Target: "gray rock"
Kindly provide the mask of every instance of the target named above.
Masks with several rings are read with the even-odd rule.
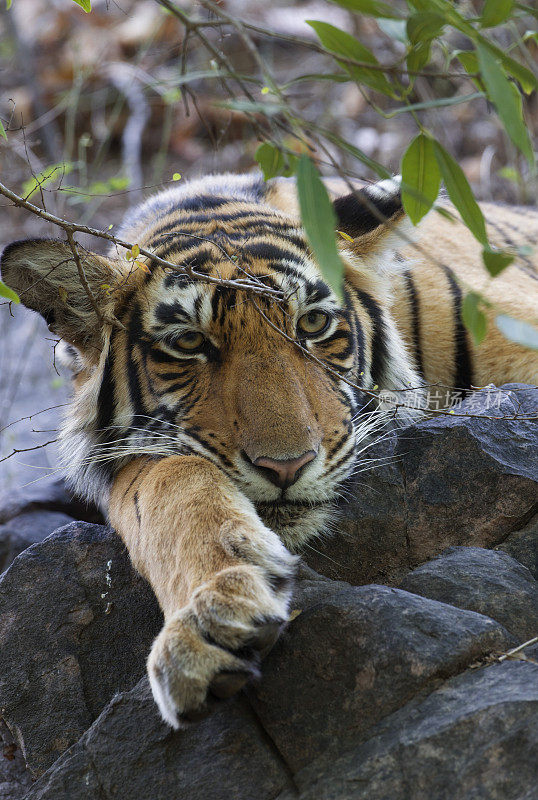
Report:
[[[85,523],[72,523],[20,555],[0,580],[0,713],[22,746],[28,766],[35,775],[47,769],[66,748],[76,742],[116,692],[130,688],[145,674],[145,662],[152,640],[161,627],[161,615],[153,594],[146,582],[133,571],[124,545],[110,529]]]
[[[536,413],[537,392],[510,385],[502,389],[504,399],[494,411],[486,409],[483,417],[455,417],[445,416],[424,422],[414,428],[407,429],[407,442],[399,444],[397,450],[402,456],[402,466],[405,482],[410,560],[414,564],[420,563],[450,545],[461,544],[490,547],[495,545],[527,521],[538,509],[538,426],[531,420],[490,419],[487,414],[507,415],[515,413],[515,400],[510,397],[510,391],[516,388],[520,416]],[[458,406],[458,413],[476,413],[469,400]]]
[[[395,459],[395,450],[398,440],[395,434],[383,434],[388,437],[378,444],[373,443],[363,455],[363,464],[358,466],[359,471],[343,490],[343,496],[349,499],[341,503],[335,515],[332,528],[315,541],[308,544],[302,556],[308,564],[318,572],[335,580],[342,580],[354,584],[395,582],[408,570],[408,547],[406,537],[406,519],[405,488],[400,466]]]
[[[370,582],[398,584],[406,572],[452,545],[491,547],[500,544],[538,512],[538,427],[535,420],[488,418],[494,416],[530,416],[537,413],[538,389],[511,383],[489,398],[494,408],[475,409],[476,398],[464,401],[454,412],[474,414],[470,417],[445,415],[423,421],[391,436],[365,453],[365,458],[381,458],[385,461],[367,463],[345,491],[352,499],[343,505],[335,522],[339,532],[332,538],[323,537],[304,553],[304,558],[312,568],[332,578],[343,579],[355,585]],[[382,465],[369,471],[377,463]]]
[[[26,767],[21,750],[15,741],[6,725],[0,721],[0,800],[20,800],[32,784],[32,777]]]
[[[406,703],[416,694],[434,686],[437,681],[462,671],[465,667],[492,652],[502,652],[513,640],[499,624],[486,617],[392,588],[378,586],[352,587],[346,584],[321,581],[300,582],[294,605],[301,612],[291,623],[266,660],[261,685],[247,691],[263,726],[294,772],[323,753],[338,752],[350,735],[364,734],[381,719]]]
[[[80,519],[90,522],[103,522],[102,514],[71,494],[66,487],[63,480],[53,477],[46,477],[21,489],[10,492],[0,503],[0,524],[4,524],[19,515],[39,511],[44,511],[62,513],[74,519]]]
[[[294,776],[301,789],[300,800],[445,800],[535,800],[538,782],[538,664],[506,662],[454,677],[423,700],[416,700],[388,717],[370,732],[369,740],[350,748],[336,757],[324,755]],[[298,796],[284,791],[277,800],[291,800]]]
[[[32,511],[20,515],[0,526],[0,572],[6,569],[19,554],[31,545],[43,540],[51,533],[74,520],[65,514],[45,511]]]
[[[506,554],[478,548],[454,547],[408,574],[401,583],[401,589],[461,608],[472,610],[496,620],[522,642],[538,635],[538,584],[529,571],[523,566]]]
[[[518,531],[512,533],[500,544],[495,548],[507,553],[527,567],[536,580],[538,580],[538,517],[534,517],[525,527]]]
[[[270,800],[291,785],[287,767],[272,746],[244,699],[226,704],[210,718],[186,730],[175,733],[160,720],[145,678],[131,691],[117,696],[82,738],[65,753],[35,784],[24,800],[122,800],[128,797],[139,800],[220,800],[231,798],[238,800]]]
[[[300,612],[264,664],[262,683],[230,702],[207,721],[175,738],[161,721],[144,684],[112,701],[92,727],[88,728],[116,692],[129,689],[144,673],[145,658],[162,620],[148,586],[134,573],[121,542],[108,528],[75,522],[22,553],[0,580],[0,706],[2,715],[23,748],[28,765],[36,776],[48,770],[29,797],[61,797],[60,787],[65,785],[66,797],[169,796],[172,778],[185,786],[185,797],[220,797],[235,775],[240,784],[236,798],[273,797],[287,786],[288,774],[332,749],[336,754],[350,736],[366,735],[369,729],[420,692],[430,691],[438,682],[491,653],[504,650],[515,642],[499,624],[486,617],[389,587],[373,586],[356,588],[313,576],[299,581],[294,606]],[[201,788],[193,795],[196,780]]]

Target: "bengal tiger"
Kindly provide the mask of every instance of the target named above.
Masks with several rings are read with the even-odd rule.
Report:
[[[297,555],[304,543],[325,527],[341,486],[360,457],[366,435],[373,435],[385,417],[374,398],[388,389],[404,399],[394,407],[403,425],[422,413],[426,385],[433,384],[465,390],[488,383],[537,382],[537,353],[505,339],[492,321],[498,310],[531,322],[537,318],[536,261],[523,254],[496,279],[489,279],[482,265],[479,245],[463,225],[433,212],[418,226],[415,245],[395,182],[381,182],[341,196],[332,185],[345,277],[342,300],[325,280],[301,228],[293,180],[227,175],[208,176],[162,192],[129,213],[117,235],[154,255],[126,260],[115,248],[105,257],[79,248],[86,279],[101,311],[99,319],[81,282],[72,250],[64,240],[39,239],[14,242],[5,248],[1,264],[3,278],[70,348],[74,362],[74,398],[61,435],[62,458],[68,480],[79,495],[99,503],[128,548],[134,567],[150,581],[166,620],[150,651],[147,672],[162,718],[175,728],[204,715],[218,699],[228,698],[258,674],[260,662],[287,622]],[[537,242],[538,218],[531,209],[484,205],[491,242],[503,246]],[[488,338],[477,347],[462,324],[462,294],[472,288],[490,301]]]

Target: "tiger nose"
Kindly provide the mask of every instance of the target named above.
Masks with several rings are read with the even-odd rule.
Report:
[[[314,460],[317,454],[315,451],[311,450],[296,458],[285,460],[278,460],[262,456],[255,459],[252,463],[262,471],[269,480],[278,487],[284,489],[292,485],[298,480],[301,470],[305,465]]]

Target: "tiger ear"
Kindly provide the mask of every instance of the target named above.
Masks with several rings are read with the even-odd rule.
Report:
[[[101,347],[102,325],[81,282],[72,250],[65,241],[50,239],[30,239],[11,243],[4,249],[0,263],[2,280],[16,292],[25,306],[41,314],[49,325],[49,329],[70,343],[83,350],[88,347]],[[116,282],[120,273],[118,263],[88,251],[77,245],[80,258],[89,287],[104,317],[113,303],[107,293]]]
[[[337,219],[337,228],[346,238],[350,237],[353,241],[350,246],[354,253],[360,256],[362,262],[378,271],[384,271],[386,264],[385,257],[388,251],[394,251],[402,247],[407,241],[405,234],[409,234],[412,226],[403,209],[400,191],[400,176],[380,182],[362,188],[353,193],[336,198],[333,203]]]

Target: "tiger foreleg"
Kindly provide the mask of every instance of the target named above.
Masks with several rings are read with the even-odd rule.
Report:
[[[276,534],[262,523],[251,504],[218,468],[203,458],[192,456],[175,456],[156,461],[138,458],[120,472],[112,487],[109,512],[111,522],[128,547],[133,564],[149,581],[164,612],[165,624],[153,645],[148,661],[148,671],[154,696],[164,719],[175,728],[206,713],[216,698],[227,698],[258,674],[260,659],[273,645],[288,617],[295,558],[285,548]]]

